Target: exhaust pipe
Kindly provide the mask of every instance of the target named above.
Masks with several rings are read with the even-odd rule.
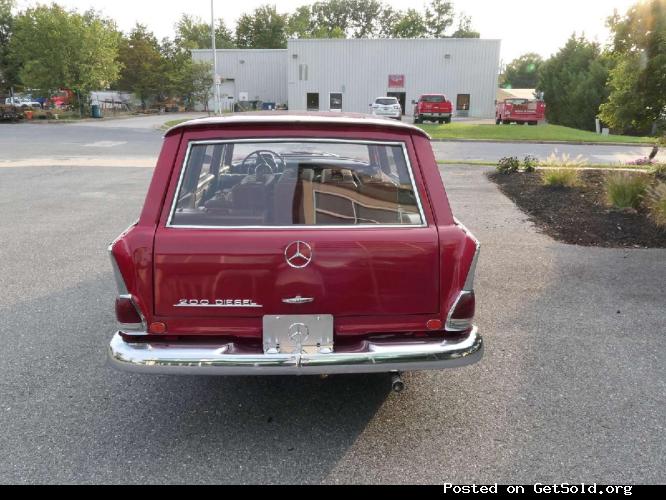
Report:
[[[401,377],[401,373],[394,373],[392,376],[392,383],[391,381],[392,390],[397,393],[401,392],[405,389],[405,385]]]

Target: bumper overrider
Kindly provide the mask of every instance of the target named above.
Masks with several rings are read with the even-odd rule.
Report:
[[[114,336],[109,347],[109,360],[114,367],[126,371],[144,373],[190,375],[309,375],[355,373],[377,373],[442,369],[466,366],[480,361],[483,355],[483,341],[475,326],[469,334],[449,339],[411,339],[400,342],[365,341],[355,346],[328,354],[287,354],[239,353],[239,349],[232,342],[220,345],[204,344],[134,342],[124,340],[119,332]]]

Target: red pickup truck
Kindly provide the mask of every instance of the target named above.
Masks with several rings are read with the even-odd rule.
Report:
[[[484,345],[473,320],[475,309],[474,277],[480,244],[452,214],[428,136],[413,125],[360,115],[272,113],[194,120],[168,130],[140,218],[109,246],[118,289],[115,307],[119,327],[110,344],[110,359],[117,368],[136,372],[213,375],[279,375],[391,372],[395,391],[401,389],[400,371],[451,368],[480,361]]]
[[[443,123],[450,123],[452,118],[453,111],[452,104],[444,94],[428,94],[420,96],[417,101],[411,101],[414,106],[414,123],[418,124],[428,121]]]
[[[496,104],[496,125],[509,124],[513,122],[519,124],[528,124],[533,126],[544,120],[546,106],[543,100],[532,100],[516,98],[510,98]]]

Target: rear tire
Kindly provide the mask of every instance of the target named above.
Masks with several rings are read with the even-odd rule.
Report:
[[[530,126],[537,126],[538,124],[538,122],[536,121],[531,121],[527,124]]]
[[[511,122],[508,120],[502,120],[502,124],[507,125],[509,125]]]
[[[443,121],[447,124],[450,124],[452,119],[451,118],[447,118]]]
[[[416,115],[414,117],[414,124],[418,124],[422,123],[422,120],[418,117],[420,116]]]

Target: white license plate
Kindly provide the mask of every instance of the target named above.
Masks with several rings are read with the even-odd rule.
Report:
[[[334,344],[333,340],[334,332],[332,315],[282,315],[278,316],[263,316],[263,345],[265,354],[284,354],[305,353],[309,354],[320,353],[324,354],[333,352]]]

